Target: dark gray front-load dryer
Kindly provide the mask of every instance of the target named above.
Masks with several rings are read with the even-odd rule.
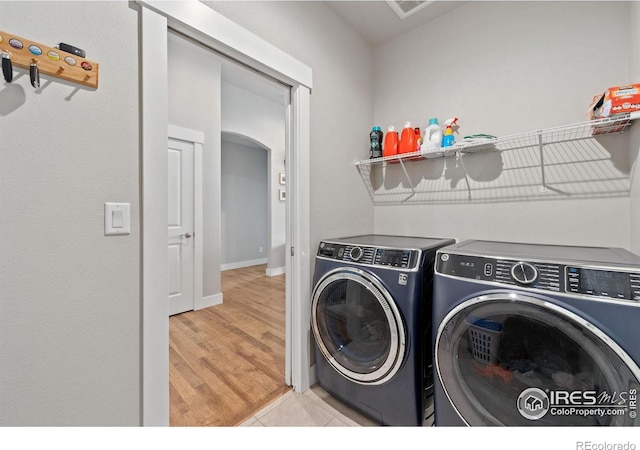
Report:
[[[319,245],[315,263],[312,299],[312,328],[315,340],[316,372],[319,384],[328,392],[352,407],[382,424],[406,426],[431,425],[433,421],[433,382],[432,359],[430,353],[433,267],[436,249],[454,243],[452,239],[412,238],[393,236],[367,235],[347,238],[324,240]]]
[[[640,338],[640,258],[624,249],[538,245],[480,241],[465,241],[438,251],[434,284],[434,305],[435,425],[592,426],[638,425],[637,397],[640,387]]]

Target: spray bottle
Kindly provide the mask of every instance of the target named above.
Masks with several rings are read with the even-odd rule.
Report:
[[[448,147],[453,145],[455,141],[455,137],[453,136],[453,132],[458,130],[459,126],[457,124],[458,119],[459,118],[455,117],[446,121],[445,122],[445,130],[442,142],[442,147]]]

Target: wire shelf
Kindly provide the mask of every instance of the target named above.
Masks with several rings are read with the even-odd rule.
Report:
[[[417,152],[358,161],[354,162],[374,204],[393,205],[409,203],[449,203],[466,202],[470,200],[480,201],[521,200],[539,197],[542,191],[556,196],[569,195],[573,197],[622,195],[629,190],[629,180],[609,164],[611,158],[594,137],[617,134],[625,131],[637,116],[624,115],[509,135],[492,139],[459,142],[450,147],[427,153]],[[468,171],[465,165],[465,159],[472,163]],[[484,158],[480,164],[476,158]],[[590,173],[597,174],[588,178]]]

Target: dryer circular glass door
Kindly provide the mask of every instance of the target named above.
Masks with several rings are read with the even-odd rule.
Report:
[[[594,325],[568,310],[543,299],[511,293],[485,295],[465,301],[449,312],[438,328],[435,346],[435,364],[438,378],[451,404],[461,418],[469,425],[557,426],[637,425],[635,406],[640,376],[640,370],[631,358],[608,336]]]
[[[317,284],[312,295],[312,327],[317,346],[326,360],[341,374],[352,381],[363,384],[381,384],[392,378],[399,369],[404,359],[406,341],[404,325],[399,311],[391,295],[375,277],[361,270],[349,268],[341,268],[327,273]]]

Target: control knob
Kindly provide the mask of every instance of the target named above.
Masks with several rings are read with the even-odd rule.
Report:
[[[349,255],[352,260],[357,262],[358,261],[363,257],[364,253],[361,247],[352,247],[350,251]]]
[[[517,262],[511,269],[511,274],[514,280],[519,283],[525,285],[529,285],[536,281],[538,277],[538,272],[536,268],[531,264],[524,262]]]

